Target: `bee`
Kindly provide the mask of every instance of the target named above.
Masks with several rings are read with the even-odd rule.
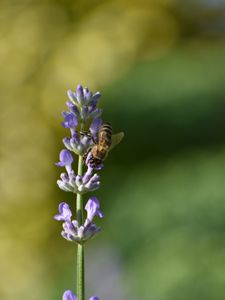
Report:
[[[103,123],[100,128],[97,136],[97,140],[94,145],[89,151],[91,153],[91,157],[89,162],[95,166],[99,166],[106,158],[108,154],[108,152],[118,144],[120,143],[124,136],[123,132],[118,133],[113,135],[112,132],[112,127],[110,123]]]

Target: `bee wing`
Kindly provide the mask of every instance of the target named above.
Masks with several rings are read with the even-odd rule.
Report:
[[[110,149],[109,147],[109,151],[113,149],[114,147],[120,143],[124,136],[124,132],[119,132],[119,133],[112,135],[112,139]]]

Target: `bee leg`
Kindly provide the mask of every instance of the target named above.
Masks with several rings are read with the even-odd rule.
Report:
[[[89,151],[88,149],[86,153],[84,153],[83,158],[83,162],[84,164],[86,160],[88,155],[91,150],[90,148]]]
[[[95,145],[98,144],[98,140],[96,139],[92,136],[92,140]]]

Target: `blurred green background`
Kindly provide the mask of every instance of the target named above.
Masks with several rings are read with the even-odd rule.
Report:
[[[60,112],[65,109],[66,91],[73,88],[79,83],[103,94],[101,105],[104,109],[104,120],[112,123],[116,132],[123,130],[126,136],[123,142],[108,157],[105,169],[101,172],[102,188],[94,193],[100,200],[106,218],[97,222],[103,229],[100,235],[88,243],[86,254],[87,298],[95,293],[103,300],[225,300],[225,4],[223,0],[192,0],[187,2],[179,0],[116,0],[112,1],[90,0],[4,1],[0,3],[0,84],[1,98],[0,121],[1,146],[0,151],[0,187],[1,199],[0,222],[0,299],[9,300],[59,300],[65,289],[75,289],[75,246],[60,238],[61,225],[52,220],[60,201],[67,201],[74,207],[75,203],[71,194],[60,191],[55,183],[61,171],[54,165],[63,146],[60,140],[68,133],[60,125],[61,119]]]

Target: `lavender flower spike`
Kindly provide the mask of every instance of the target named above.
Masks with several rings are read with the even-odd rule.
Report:
[[[63,293],[62,300],[88,300],[85,297],[84,254],[84,247],[85,243],[97,234],[102,229],[92,222],[95,217],[103,218],[103,214],[100,208],[99,200],[92,195],[85,204],[86,218],[84,216],[84,203],[83,194],[98,189],[100,185],[100,177],[98,173],[103,167],[104,157],[98,159],[94,153],[94,148],[97,143],[100,143],[100,137],[101,127],[104,123],[101,117],[103,110],[97,107],[101,96],[99,92],[93,93],[86,87],[79,85],[74,91],[70,90],[67,93],[69,100],[66,102],[67,110],[62,112],[63,119],[62,126],[68,130],[70,134],[63,138],[64,149],[60,151],[59,160],[55,165],[65,168],[60,175],[60,177],[57,181],[58,186],[62,190],[76,194],[76,205],[75,214],[66,202],[59,203],[58,212],[53,218],[57,221],[62,221],[62,226],[61,235],[66,240],[77,244],[77,283],[76,296],[71,290],[67,290]],[[124,136],[122,132],[112,136],[112,146],[118,144]],[[77,168],[73,169],[74,154],[78,156],[77,164]],[[89,300],[101,300],[96,296],[91,296]],[[111,138],[111,128],[108,135],[109,143]],[[106,129],[106,136],[108,132]]]
[[[64,167],[66,168],[68,174],[71,173],[72,169],[71,164],[72,166],[73,159],[72,155],[68,150],[64,149],[62,150],[61,150],[59,158],[60,158],[60,162],[56,163],[57,166]]]

